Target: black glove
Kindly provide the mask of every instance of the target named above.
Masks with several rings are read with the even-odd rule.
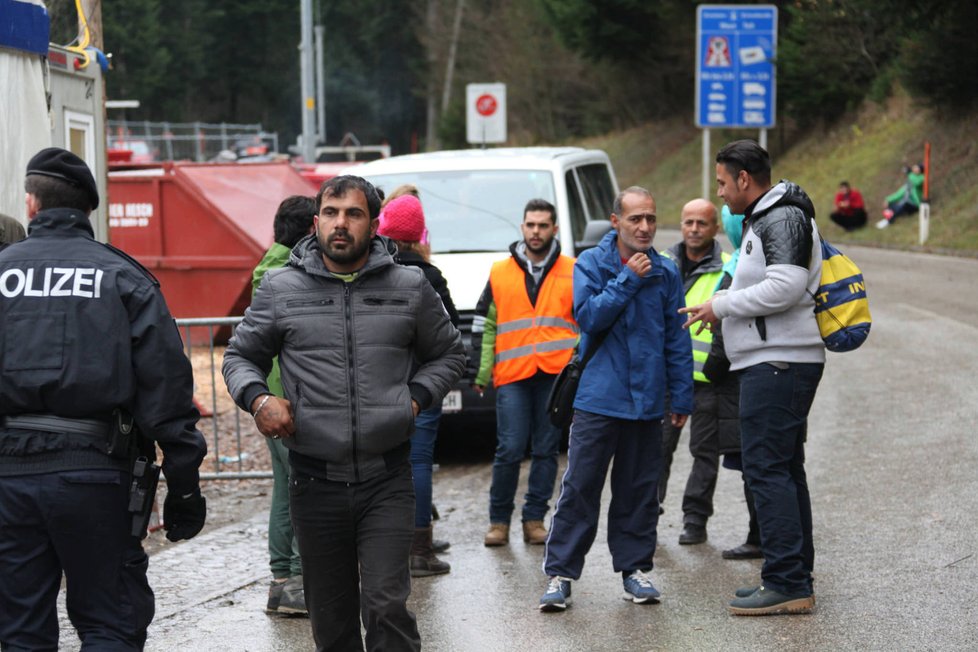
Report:
[[[192,538],[200,532],[205,522],[206,516],[206,501],[198,489],[193,493],[185,497],[172,493],[168,493],[164,502],[164,528],[166,532],[166,538],[174,542]]]

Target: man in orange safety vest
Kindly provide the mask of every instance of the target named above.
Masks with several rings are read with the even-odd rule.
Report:
[[[568,362],[577,343],[579,330],[573,315],[573,258],[562,255],[557,239],[556,208],[544,199],[532,199],[526,206],[521,227],[523,239],[510,245],[511,257],[493,264],[488,283],[478,303],[472,327],[473,351],[480,357],[474,387],[481,392],[491,379],[496,389],[497,441],[490,492],[490,527],[484,539],[485,546],[507,545],[521,463],[529,441],[531,447],[531,462],[522,520],[524,541],[531,544],[545,544],[548,533],[543,523],[555,485],[560,431],[550,423],[546,410],[547,399],[556,376]]]

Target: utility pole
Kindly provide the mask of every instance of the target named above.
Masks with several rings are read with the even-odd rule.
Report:
[[[104,52],[103,28],[101,10],[101,0],[80,0],[79,6],[83,14],[78,16],[78,25],[80,38],[84,36],[83,32],[87,23],[89,35],[89,44],[100,51]],[[102,89],[102,95],[100,105],[102,129],[100,133],[96,133],[95,137],[97,145],[96,149],[103,151],[100,156],[104,156],[104,150],[107,146],[107,131],[105,127],[107,124],[106,98],[106,86],[103,80]],[[97,67],[99,63],[93,54],[89,64]]]
[[[101,0],[81,0],[80,5],[83,13],[87,21],[90,37],[90,45],[100,50],[104,51],[103,42],[103,34],[101,12]],[[79,34],[84,30],[85,20],[81,15],[78,16]]]
[[[317,140],[326,145],[325,108],[325,88],[324,65],[324,32],[325,30],[323,25],[315,25],[315,54],[317,113]]]
[[[463,12],[465,4],[465,0],[457,0],[448,55],[446,63],[446,69],[441,108],[442,116],[447,111],[450,101],[454,68]]]
[[[438,0],[428,0],[426,14],[426,46],[428,65],[428,77],[426,93],[426,128],[425,147],[426,151],[435,151],[440,148],[437,131],[437,125],[439,116],[438,109],[438,101],[435,72],[438,58],[436,48],[438,41],[435,37],[438,18]]]
[[[316,132],[316,109],[314,75],[314,70],[312,0],[300,0],[301,8],[301,26],[300,59],[302,114],[302,132],[300,146],[302,155],[305,162],[310,163],[315,162]]]

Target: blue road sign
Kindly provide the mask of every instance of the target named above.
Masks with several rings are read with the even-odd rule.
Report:
[[[776,72],[774,63],[777,41],[777,8],[772,5],[700,5],[697,9],[696,125],[705,128],[769,128],[775,125],[776,91]]]

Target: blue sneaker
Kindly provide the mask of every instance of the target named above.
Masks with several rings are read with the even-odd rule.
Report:
[[[539,601],[539,609],[543,612],[549,612],[564,611],[567,607],[571,605],[571,580],[567,578],[558,576],[549,577],[546,591]]]
[[[660,593],[654,586],[651,580],[646,572],[641,570],[635,570],[623,580],[624,592],[623,599],[631,601],[638,604],[659,602]]]

